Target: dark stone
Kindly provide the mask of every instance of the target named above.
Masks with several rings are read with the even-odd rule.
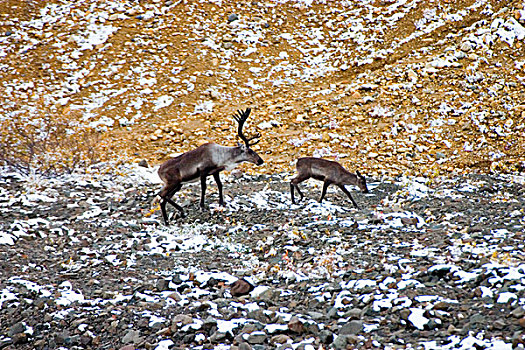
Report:
[[[354,335],[360,333],[363,329],[363,322],[360,320],[353,320],[344,324],[343,324],[339,330],[339,334],[350,335]]]
[[[227,20],[228,18],[228,22],[232,22],[238,20],[238,15],[236,14],[229,14]]]
[[[159,279],[156,284],[156,286],[157,290],[161,292],[164,291],[169,290],[169,281],[164,279]]]
[[[20,333],[13,335],[12,340],[13,344],[24,344],[28,342],[28,335],[25,333]]]
[[[232,296],[236,297],[245,295],[250,293],[254,288],[254,286],[249,283],[249,282],[242,278],[236,281],[230,285],[230,291],[232,295]]]
[[[207,332],[210,332],[213,328],[217,326],[217,320],[214,318],[210,316],[204,320],[204,321],[202,325],[202,329]]]
[[[327,344],[327,345],[332,343],[334,338],[334,336],[332,332],[328,330],[324,329],[325,330],[321,330],[319,334],[319,338],[322,344]]]
[[[22,322],[18,322],[9,328],[8,336],[11,337],[12,337],[17,334],[25,332],[26,328],[24,324]]]

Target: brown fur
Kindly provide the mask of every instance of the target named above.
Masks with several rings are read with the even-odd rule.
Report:
[[[222,146],[214,143],[208,143],[180,155],[165,162],[159,167],[158,174],[164,184],[158,195],[164,221],[168,226],[168,218],[166,210],[167,202],[173,206],[184,216],[184,212],[182,208],[172,200],[172,196],[181,188],[183,183],[200,180],[201,186],[201,194],[200,207],[204,208],[206,185],[206,177],[213,176],[218,188],[219,194],[219,204],[224,205],[222,189],[222,185],[219,174],[224,170],[230,170],[234,168],[239,164],[243,162],[250,162],[259,165],[263,164],[263,159],[249,147],[257,142],[251,143],[249,142],[260,135],[248,139],[242,132],[242,127],[251,111],[249,108],[244,111],[238,111],[238,116],[234,116],[235,120],[239,123],[238,132],[239,137],[244,141],[244,144],[233,147]]]
[[[299,188],[298,184],[310,178],[325,182],[324,183],[321,197],[318,202],[322,202],[329,185],[334,184],[338,186],[350,199],[356,208],[358,208],[358,206],[344,185],[351,185],[358,186],[363,193],[368,193],[368,189],[366,185],[366,180],[357,170],[356,174],[352,174],[337,162],[315,157],[306,157],[298,159],[296,166],[298,174],[295,178],[291,180],[290,187],[292,203],[295,203],[294,192],[294,188],[299,194],[301,199],[304,197]]]

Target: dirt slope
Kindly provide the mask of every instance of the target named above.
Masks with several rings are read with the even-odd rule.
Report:
[[[235,141],[234,126],[230,114],[249,105],[254,108],[251,127],[260,129],[264,137],[259,147],[267,160],[263,173],[289,169],[290,164],[297,156],[316,155],[341,159],[350,167],[358,162],[371,175],[425,174],[482,171],[511,171],[523,168],[524,114],[523,4],[518,1],[414,1],[407,2],[392,1],[317,3],[290,1],[243,2],[135,1],[81,1],[62,3],[5,1],[1,3],[1,81],[4,118],[21,113],[37,119],[45,112],[66,114],[99,128],[110,136],[112,147],[136,160],[146,159],[155,164],[171,154],[188,150],[205,141],[231,144]]]

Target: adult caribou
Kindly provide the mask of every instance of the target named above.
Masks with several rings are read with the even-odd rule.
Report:
[[[261,141],[250,142],[261,137],[259,133],[248,139],[243,132],[243,127],[252,109],[248,108],[244,111],[238,110],[236,115],[233,116],[238,124],[238,135],[244,143],[233,147],[224,146],[213,143],[207,143],[202,145],[195,149],[182,154],[165,162],[159,167],[158,174],[164,184],[158,195],[160,198],[160,206],[165,224],[169,226],[168,216],[166,210],[167,202],[175,207],[180,213],[182,218],[185,216],[183,208],[172,200],[172,196],[181,189],[183,183],[194,181],[200,179],[201,189],[200,207],[204,208],[206,185],[206,177],[212,176],[217,184],[219,195],[219,204],[224,206],[222,187],[222,183],[220,179],[220,172],[224,170],[231,170],[239,164],[243,162],[250,162],[259,165],[264,163],[261,157],[254,151],[250,147]]]

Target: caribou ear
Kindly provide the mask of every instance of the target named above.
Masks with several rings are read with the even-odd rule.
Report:
[[[356,170],[356,174],[360,177],[362,177],[362,176],[358,170]]]

